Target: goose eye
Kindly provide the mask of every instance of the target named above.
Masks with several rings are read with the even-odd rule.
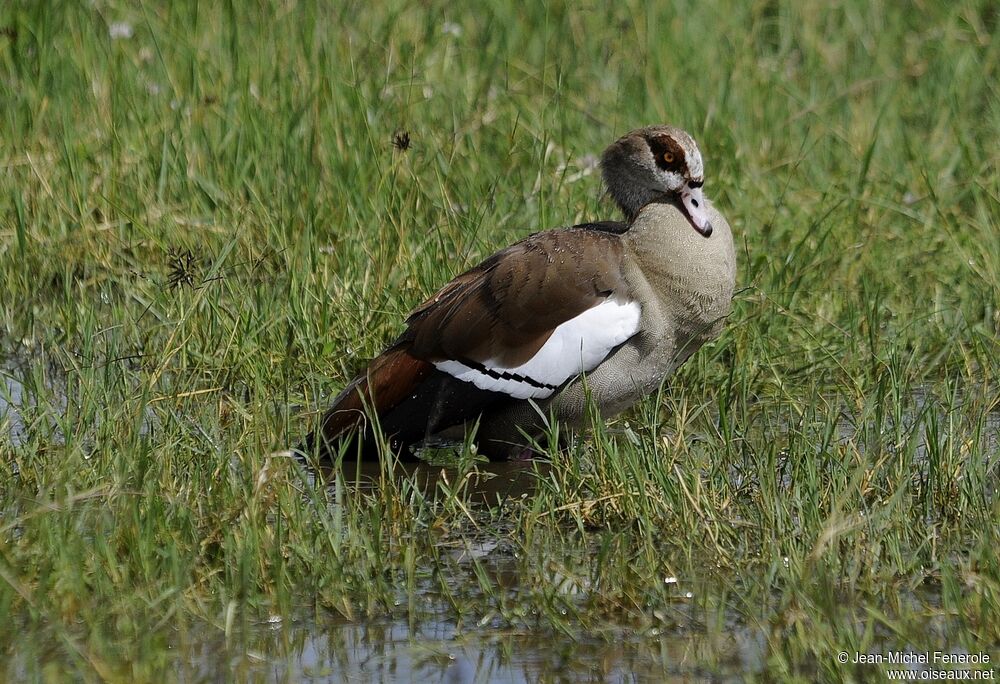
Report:
[[[668,151],[669,152],[665,152],[663,156],[663,160],[668,164],[673,162],[675,157],[673,153]]]

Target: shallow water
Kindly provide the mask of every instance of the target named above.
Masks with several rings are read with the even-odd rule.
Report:
[[[481,682],[734,682],[764,667],[766,642],[764,630],[747,628],[734,615],[723,630],[706,630],[711,620],[685,587],[677,604],[664,607],[663,629],[636,630],[611,626],[594,634],[578,628],[570,635],[532,629],[530,617],[515,627],[494,614],[457,617],[438,586],[429,580],[419,583],[408,613],[406,592],[400,589],[396,615],[351,621],[322,610],[304,608],[290,618],[278,617],[236,625],[228,638],[218,626],[202,626],[177,643],[178,673],[184,681],[214,681],[221,670],[241,681],[298,682],[420,682],[464,683]],[[512,545],[484,523],[482,532],[466,529],[439,542],[449,577],[445,581],[458,596],[478,592],[472,566],[479,566],[508,600],[524,602],[518,564]],[[530,496],[549,469],[543,462],[482,463],[465,482],[469,512],[475,519],[487,506]],[[393,475],[414,481],[429,499],[443,486],[451,488],[463,477],[453,468],[408,463]],[[361,464],[350,478],[349,488],[372,489],[384,472],[378,464]],[[586,589],[552,572],[549,581],[564,593],[584,601]],[[583,537],[574,549],[579,563],[593,551],[590,539]]]
[[[10,369],[0,366],[0,432],[6,433],[14,446],[19,445],[23,442],[25,435],[25,428],[21,411],[24,403],[24,387],[20,380],[11,373]]]
[[[550,468],[546,462],[512,461],[484,463],[474,470],[463,475],[451,467],[430,465],[426,463],[406,463],[398,465],[394,478],[411,478],[426,495],[433,496],[442,488],[453,489],[460,486],[467,492],[471,503],[489,505],[526,497],[535,491],[538,476],[544,477]],[[383,467],[373,461],[343,466],[345,476],[349,478],[351,486],[366,491],[375,488],[383,474]],[[330,473],[326,471],[325,476],[330,478]]]
[[[764,637],[742,632],[722,640],[699,635],[673,635],[649,638],[629,637],[611,641],[596,635],[540,640],[528,633],[461,630],[447,620],[430,620],[411,627],[405,620],[378,620],[362,624],[328,624],[303,619],[290,624],[272,623],[255,626],[227,642],[223,637],[201,641],[196,649],[190,649],[183,668],[185,680],[211,681],[223,663],[237,679],[253,681],[394,682],[536,682],[543,678],[553,681],[578,682],[687,681],[737,681],[739,672],[757,671],[761,667]],[[707,659],[726,662],[710,675],[700,667]]]
[[[221,625],[193,624],[178,632],[165,657],[176,680],[202,682],[230,678],[244,681],[517,682],[553,681],[592,682],[675,681],[736,681],[766,668],[766,628],[749,626],[732,607],[706,615],[704,606],[733,600],[717,587],[697,587],[683,578],[701,600],[671,604],[663,629],[647,628],[643,632],[613,626],[600,633],[553,634],[550,628],[540,638],[527,619],[521,626],[504,623],[492,615],[457,617],[436,588],[427,584],[416,592],[417,614],[400,609],[383,618],[349,621],[321,609],[302,607],[293,615],[242,623],[238,620],[228,634]],[[462,497],[473,509],[529,499],[549,467],[542,463],[511,462],[480,465],[471,475],[424,463],[406,466],[392,476],[410,478],[428,497],[461,485],[467,494]],[[522,581],[511,544],[500,535],[467,531],[441,541],[443,553],[458,571],[446,580],[457,590],[475,593],[479,588],[472,574],[475,563],[485,570],[498,588],[516,597]],[[34,403],[24,362],[0,366],[0,431],[0,443],[23,444],[27,434],[25,419]],[[985,413],[979,424],[955,426],[964,440],[974,436],[986,457],[995,459],[1000,443],[1000,412]],[[916,417],[927,407],[927,396],[916,394],[899,430],[914,439],[914,463],[928,459],[927,441],[931,438]],[[36,671],[33,661],[43,647],[13,648],[12,658],[1,671],[19,680]],[[377,464],[366,464],[355,469],[345,468],[350,487],[371,490],[385,474]],[[835,442],[867,444],[862,421],[845,413],[837,423]],[[547,578],[554,587],[566,582],[565,593],[583,594],[586,590],[554,574]],[[593,550],[584,539],[574,552],[583,566]],[[944,411],[938,419],[948,426]]]

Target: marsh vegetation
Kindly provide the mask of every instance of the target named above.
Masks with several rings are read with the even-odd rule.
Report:
[[[40,681],[176,681],[444,677],[555,681],[699,679],[872,680],[879,666],[838,663],[839,652],[996,652],[1000,641],[1000,504],[997,497],[1000,382],[1000,201],[997,10],[994,2],[692,3],[484,3],[472,10],[448,2],[96,2],[0,4],[0,613],[1,679]],[[517,467],[486,463],[467,451],[418,467],[308,469],[282,453],[304,435],[327,400],[398,331],[407,310],[455,274],[530,231],[612,216],[594,170],[600,149],[627,129],[660,121],[680,124],[698,138],[706,163],[706,192],[734,226],[739,256],[738,292],[725,334],[690,360],[661,393],[567,449]]]

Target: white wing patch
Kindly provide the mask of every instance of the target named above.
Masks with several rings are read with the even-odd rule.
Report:
[[[638,332],[641,308],[637,302],[608,299],[557,326],[549,338],[532,358],[517,367],[506,367],[493,360],[473,365],[453,360],[440,361],[433,364],[440,370],[460,380],[470,382],[480,389],[502,392],[518,399],[540,399],[549,397],[567,380],[597,367],[613,349]]]

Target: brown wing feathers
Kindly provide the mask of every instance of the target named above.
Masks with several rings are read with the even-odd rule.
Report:
[[[621,246],[616,236],[594,230],[570,229],[536,234],[498,253],[476,268],[460,276],[415,310],[408,320],[414,356],[428,360],[465,359],[480,362],[492,360],[508,365],[518,365],[530,359],[546,341],[558,325],[597,304],[610,293],[625,287],[620,264]]]
[[[510,399],[505,394],[477,389],[434,368],[434,361],[456,360],[481,363],[489,360],[513,367],[530,360],[559,325],[625,288],[621,267],[621,247],[618,237],[602,224],[597,228],[578,228],[535,234],[497,253],[478,266],[456,277],[411,313],[404,333],[337,397],[323,419],[321,433],[327,446],[336,444],[348,434],[362,435],[368,453],[374,451],[366,408],[376,411],[384,433],[397,436],[398,447],[422,439],[432,432],[471,420],[494,404]]]

